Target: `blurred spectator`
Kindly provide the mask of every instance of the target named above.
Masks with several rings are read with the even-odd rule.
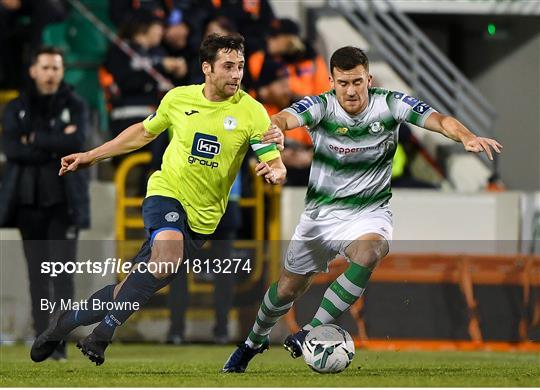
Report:
[[[307,95],[316,95],[326,91],[330,88],[329,83],[329,72],[324,59],[318,55],[309,43],[301,39],[298,24],[289,19],[277,19],[273,23],[266,41],[266,48],[250,55],[247,61],[248,79],[251,83],[256,84],[262,69],[266,60],[271,59],[286,65],[289,86],[295,101]]]
[[[162,93],[156,80],[143,70],[142,60],[168,76],[183,77],[187,72],[187,66],[185,60],[173,57],[167,57],[164,49],[161,45],[164,29],[161,21],[153,16],[142,11],[135,14],[120,28],[119,34],[141,58],[131,58],[114,44],[109,49],[104,65],[105,69],[111,76],[109,80],[101,82],[108,87],[109,102],[111,106],[110,116],[112,136],[116,135],[131,124],[144,119],[154,112]]]
[[[235,24],[231,20],[224,16],[213,16],[205,21],[205,26],[203,30],[203,39],[212,34],[226,35],[238,32]],[[198,55],[193,58],[197,59],[196,65],[191,68],[193,70],[191,79],[193,83],[204,83],[204,76],[202,72],[200,64],[198,61]]]
[[[212,0],[216,16],[225,16],[237,26],[239,31],[246,39],[246,52],[249,53],[265,48],[265,37],[268,32],[272,21],[275,17],[269,0]]]
[[[278,19],[273,22],[266,40],[266,48],[250,55],[247,61],[247,72],[246,83],[249,90],[258,89],[257,97],[263,101],[267,98],[264,87],[261,91],[261,84],[273,85],[272,90],[284,99],[288,95],[290,101],[287,105],[265,104],[269,110],[270,115],[286,107],[291,103],[307,95],[317,95],[329,89],[329,73],[324,59],[314,51],[311,45],[301,39],[299,25],[290,19]],[[291,186],[306,186],[308,181],[310,166],[313,154],[311,137],[304,127],[285,132],[285,149],[282,153],[282,159],[288,170],[286,185]],[[283,80],[275,84],[268,83],[267,78],[272,78],[272,70],[276,63],[283,65],[284,75],[280,76],[280,80],[287,79],[288,93],[283,89]]]
[[[206,21],[203,37],[203,39],[212,34],[226,35],[238,32],[238,29],[234,22],[233,22],[228,18],[224,16],[216,16]]]
[[[168,56],[161,43],[163,38],[164,28],[161,20],[143,10],[138,10],[133,13],[128,21],[120,28],[119,36],[127,42],[141,58],[131,58],[114,44],[110,47],[103,67],[100,72],[100,81],[106,92],[110,109],[110,129],[113,137],[132,124],[141,121],[154,112],[163,92],[155,79],[143,70],[143,61],[170,79],[182,80],[187,76],[188,70],[185,58]],[[161,157],[168,141],[166,131],[148,146],[154,157],[150,168],[159,169]],[[141,177],[140,192],[144,193],[146,177]]]
[[[292,93],[289,86],[288,80],[287,71],[284,65],[270,59],[264,63],[257,81],[255,90],[250,92],[257,100],[263,104],[270,116],[276,114],[284,108],[288,107],[292,102]]]
[[[22,238],[29,276],[33,323],[36,336],[48,328],[49,312],[40,308],[41,299],[46,299],[55,302],[73,298],[73,274],[63,273],[53,278],[41,272],[41,262],[46,261],[73,261],[76,257],[77,241],[79,229],[89,226],[89,201],[87,172],[81,171],[69,176],[59,177],[60,157],[82,149],[86,140],[89,119],[86,104],[63,82],[64,68],[63,57],[60,51],[52,47],[46,47],[39,50],[33,58],[30,70],[30,76],[33,82],[28,91],[21,91],[20,96],[9,103],[5,110],[3,120],[3,144],[7,162],[0,195],[0,226],[14,226],[19,228]],[[64,342],[58,348],[53,357],[66,358]]]
[[[183,21],[175,24],[169,24],[165,30],[163,44],[168,56],[179,59],[185,63],[185,73],[184,71],[174,76],[172,81],[175,86],[186,85],[191,84],[192,75],[199,71],[200,66],[199,64],[197,51],[192,49],[192,48],[189,44],[189,40],[191,28],[189,24]]]
[[[44,0],[40,1],[30,0],[0,0],[0,88],[20,88],[23,84],[23,74],[20,70],[26,68],[30,60],[30,54],[38,48],[41,43],[42,29],[49,23],[62,21],[68,14],[63,0]]]
[[[400,125],[398,136],[398,145],[393,159],[392,168],[392,187],[413,188],[437,188],[436,186],[430,183],[414,177],[411,171],[411,163],[416,157],[420,151],[420,147],[413,134],[410,128],[405,122]]]
[[[109,16],[111,21],[118,27],[125,25],[132,17],[134,12],[139,10],[154,17],[164,21],[168,10],[168,5],[165,1],[159,0],[113,0],[109,2]]]
[[[208,18],[213,13],[214,9],[211,0],[114,0],[109,1],[109,14],[111,21],[118,26],[123,25],[131,16],[134,12],[141,11],[158,18],[164,22],[167,26],[174,26],[186,22],[190,24],[190,33],[188,45],[191,49],[197,51],[202,39],[202,31],[200,26],[204,26],[204,20]]]
[[[231,190],[226,211],[211,239],[209,250],[202,250],[200,259],[204,261],[207,257],[213,265],[213,259],[230,259],[235,258],[233,244],[238,237],[238,232],[242,225],[242,217],[239,203],[241,195],[241,176],[240,171]],[[201,274],[192,276],[203,276],[206,281],[212,281],[214,285],[213,301],[215,316],[215,324],[213,330],[214,341],[218,344],[226,344],[229,340],[229,329],[228,325],[229,313],[233,304],[235,282],[237,277],[235,273],[216,272],[212,274]],[[180,273],[170,284],[169,303],[171,321],[166,343],[178,345],[184,343],[185,331],[185,315],[189,302],[189,296],[187,279],[188,275],[185,271]],[[216,266],[211,268],[217,270]],[[227,266],[222,262],[223,267]]]
[[[286,186],[307,186],[309,177],[310,167],[313,156],[313,144],[310,136],[305,127],[300,127],[295,129],[285,132],[285,148],[282,152],[282,159],[287,168],[287,177]],[[265,107],[270,116],[276,114],[283,109],[289,106],[292,102],[292,95],[284,66],[272,60],[266,60],[264,64],[257,82],[256,97]]]

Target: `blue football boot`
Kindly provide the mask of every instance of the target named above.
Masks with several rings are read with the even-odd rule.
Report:
[[[293,358],[297,358],[303,355],[302,351],[302,347],[306,337],[309,332],[308,330],[301,329],[300,331],[294,334],[289,335],[285,340],[283,345],[286,350],[290,352],[290,353]]]
[[[247,366],[253,357],[258,354],[263,352],[269,348],[269,343],[268,338],[264,341],[260,348],[254,349],[250,348],[246,343],[240,344],[236,350],[230,355],[221,372],[227,373],[231,372],[238,373],[242,373],[246,371]]]

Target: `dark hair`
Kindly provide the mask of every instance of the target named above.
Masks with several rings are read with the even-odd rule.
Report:
[[[269,31],[268,36],[274,37],[280,35],[300,35],[300,30],[299,26],[296,22],[291,19],[287,18],[282,18],[280,19],[275,19],[271,22]]]
[[[243,54],[244,50],[244,40],[243,36],[237,33],[227,35],[211,34],[205,38],[200,47],[199,54],[200,65],[206,62],[210,63],[212,68],[216,60],[218,51],[223,49],[227,52],[234,50]]]
[[[43,54],[58,55],[62,56],[62,63],[64,63],[64,55],[62,50],[56,47],[52,46],[41,46],[36,50],[32,53],[30,65],[34,65],[38,62],[38,57]]]
[[[341,70],[350,70],[354,68],[359,65],[363,65],[367,72],[369,70],[369,61],[367,56],[364,51],[356,47],[350,46],[345,46],[335,51],[332,55],[330,61],[330,71],[333,75],[333,69],[337,68]]]
[[[205,32],[207,30],[210,23],[214,22],[218,24],[221,29],[225,30],[228,34],[232,34],[238,32],[238,29],[236,25],[231,19],[226,16],[222,15],[217,15],[219,16],[212,17],[207,19],[204,24],[205,28]]]
[[[118,35],[122,38],[128,40],[133,39],[136,35],[141,34],[146,34],[151,27],[155,24],[164,24],[163,20],[156,16],[148,12],[148,10],[139,9],[130,13],[124,20],[124,21],[118,30]]]

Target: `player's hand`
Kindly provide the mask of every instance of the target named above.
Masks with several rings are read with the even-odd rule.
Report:
[[[281,184],[284,182],[286,174],[286,169],[279,169],[270,167],[267,162],[261,162],[255,168],[257,176],[263,176],[266,182],[270,184]]]
[[[262,143],[275,143],[279,151],[283,151],[284,149],[284,140],[285,138],[283,132],[280,128],[273,124],[269,127],[269,128],[263,135]]]
[[[489,138],[479,137],[475,137],[464,140],[463,144],[466,151],[478,153],[485,152],[489,160],[493,160],[492,148],[495,152],[500,153],[503,146],[495,140]]]
[[[87,153],[77,153],[66,156],[61,159],[61,167],[59,172],[59,176],[63,176],[69,172],[73,172],[80,168],[86,167],[92,165],[92,161]]]

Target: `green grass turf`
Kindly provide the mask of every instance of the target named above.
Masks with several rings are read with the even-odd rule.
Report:
[[[0,382],[2,387],[66,387],[158,387],[162,386],[179,387],[280,387],[369,387],[388,386],[399,387],[448,386],[519,387],[540,386],[540,354],[483,352],[392,352],[358,351],[350,367],[338,375],[322,375],[311,371],[301,359],[293,360],[280,346],[273,346],[270,350],[254,359],[245,374],[223,374],[219,372],[224,362],[234,347],[194,345],[177,347],[158,345],[131,345],[113,344],[107,351],[107,361],[101,366],[97,367],[83,356],[71,344],[68,351],[69,361],[62,363],[48,361],[38,364],[29,360],[29,346],[0,346]]]

